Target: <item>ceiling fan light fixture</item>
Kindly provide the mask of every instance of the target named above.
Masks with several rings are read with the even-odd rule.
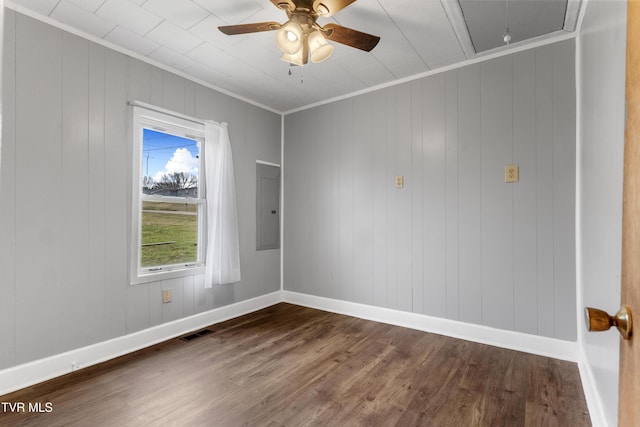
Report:
[[[303,49],[300,49],[298,52],[291,54],[284,53],[281,59],[283,61],[293,65],[302,66],[304,65],[303,56]]]
[[[289,1],[280,1],[277,3],[277,7],[283,10],[289,11],[293,11],[293,10],[295,7],[296,6]]]
[[[316,7],[316,11],[320,16],[325,15],[326,15],[330,12],[328,7],[324,4],[323,3],[319,3]]]
[[[276,34],[276,44],[281,51],[286,54],[294,54],[302,49],[302,39],[303,31],[301,25],[295,22],[290,21],[282,27]]]
[[[311,62],[318,63],[323,61],[330,57],[334,50],[334,47],[328,43],[320,31],[316,30],[308,35],[308,40]]]

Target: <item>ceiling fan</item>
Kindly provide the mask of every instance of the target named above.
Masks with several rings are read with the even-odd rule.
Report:
[[[288,21],[283,24],[275,22],[267,22],[222,26],[218,27],[220,31],[228,35],[233,35],[278,30],[276,37],[276,44],[283,53],[282,60],[296,65],[303,65],[307,63],[309,58],[314,62],[321,62],[327,59],[335,49],[325,40],[329,40],[369,52],[379,43],[380,37],[372,35],[331,23],[321,27],[316,21],[320,17],[330,17],[357,0],[270,0],[274,5],[287,13]]]

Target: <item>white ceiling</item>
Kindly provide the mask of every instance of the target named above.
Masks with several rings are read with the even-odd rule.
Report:
[[[528,43],[536,38],[565,36],[574,30],[581,0],[447,0],[359,0],[329,19],[319,19],[321,25],[331,22],[382,37],[380,43],[369,53],[335,43],[335,52],[326,62],[291,68],[280,60],[281,53],[275,45],[275,31],[232,36],[223,35],[216,27],[224,25],[269,21],[286,22],[286,15],[268,0],[6,0],[5,5],[37,17],[43,16],[72,28],[95,39],[100,39],[206,83],[279,112],[288,111],[426,72],[482,55]],[[505,25],[507,1],[509,13],[508,19],[513,41],[507,48],[502,41]]]

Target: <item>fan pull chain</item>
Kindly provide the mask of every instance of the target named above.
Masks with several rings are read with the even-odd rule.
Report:
[[[304,76],[303,74],[304,66],[300,66],[301,73],[300,76],[300,83],[303,84],[304,82]],[[291,76],[293,75],[292,70],[293,65],[291,64],[290,63],[290,67],[287,74],[289,75],[287,76]]]
[[[503,39],[506,44],[509,45],[511,40],[511,36],[508,21],[508,0],[505,0],[505,31],[503,34]]]

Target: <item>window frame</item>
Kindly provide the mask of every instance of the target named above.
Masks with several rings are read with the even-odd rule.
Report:
[[[205,269],[206,229],[206,194],[204,162],[204,152],[205,136],[204,123],[191,120],[177,113],[166,112],[137,105],[132,105],[132,134],[133,148],[132,159],[133,163],[132,174],[132,208],[130,285],[138,284],[180,277],[191,276],[204,273]],[[199,141],[200,145],[199,161],[198,198],[155,195],[146,195],[142,193],[142,163],[144,142],[143,137],[144,128],[177,136]],[[142,205],[143,201],[162,202],[178,202],[196,205],[197,213],[197,258],[195,263],[181,263],[150,267],[141,267],[141,257]]]

